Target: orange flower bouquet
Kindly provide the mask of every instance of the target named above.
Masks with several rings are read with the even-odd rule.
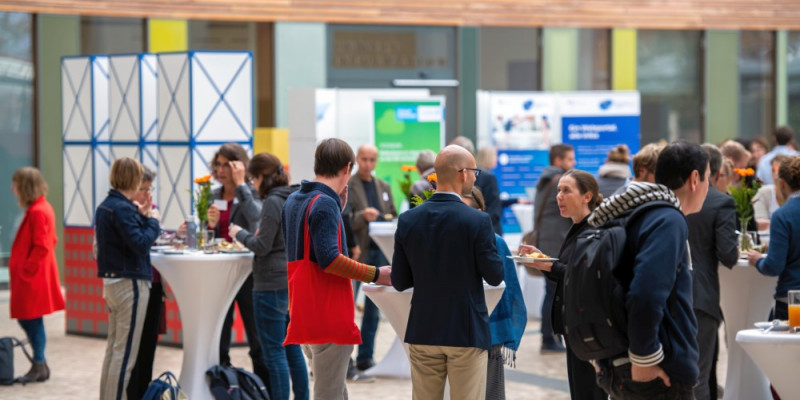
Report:
[[[746,252],[752,249],[753,245],[747,232],[747,227],[754,214],[752,203],[753,198],[758,191],[761,185],[758,180],[746,179],[753,176],[756,172],[751,168],[734,168],[734,172],[742,179],[739,186],[729,186],[728,188],[736,206],[737,215],[739,219],[741,232],[740,237],[740,251]]]
[[[197,212],[198,218],[202,224],[203,222],[207,222],[207,212],[211,202],[211,175],[206,175],[195,179],[194,178],[194,183],[198,185],[198,189],[196,191],[193,199],[194,201],[194,206]]]
[[[437,173],[433,173],[427,176],[427,181],[431,184],[432,188],[428,190],[423,191],[422,196],[417,195],[411,196],[411,202],[414,206],[418,206],[428,199],[434,194],[436,190],[437,180]]]
[[[399,182],[400,188],[404,194],[406,199],[410,200],[411,196],[411,188],[413,184],[411,176],[412,172],[417,170],[416,166],[410,165],[401,165],[401,171],[403,172],[404,178],[403,180]]]

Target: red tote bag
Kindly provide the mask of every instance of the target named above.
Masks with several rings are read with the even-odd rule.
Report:
[[[290,320],[284,345],[293,344],[318,344],[333,343],[342,345],[361,344],[360,332],[354,320],[354,301],[352,284],[350,279],[326,273],[318,264],[310,260],[310,237],[308,229],[308,216],[315,201],[322,195],[317,195],[311,201],[307,208],[303,221],[303,259],[288,262],[289,303]],[[341,253],[341,222],[338,233],[339,250]]]

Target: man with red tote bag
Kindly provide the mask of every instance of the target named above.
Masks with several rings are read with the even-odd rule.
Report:
[[[314,399],[347,399],[346,376],[349,359],[354,345],[362,343],[360,333],[354,321],[354,303],[351,280],[390,285],[391,266],[376,267],[360,263],[348,257],[348,245],[343,235],[341,212],[347,201],[347,185],[356,157],[347,142],[335,138],[322,141],[315,150],[314,169],[316,177],[314,181],[302,181],[300,189],[289,197],[284,205],[282,221],[288,262],[289,304],[290,319],[285,344],[300,344],[310,362],[314,380]]]

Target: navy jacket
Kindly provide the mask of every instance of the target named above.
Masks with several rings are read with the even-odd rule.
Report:
[[[496,176],[489,170],[485,169],[481,169],[481,173],[476,179],[475,184],[481,191],[484,197],[485,207],[485,212],[490,215],[495,233],[502,236],[502,225],[501,221],[502,213],[502,202],[500,198],[499,187]]]
[[[698,372],[698,347],[696,339],[697,325],[693,309],[692,272],[687,249],[688,225],[683,214],[677,209],[664,207],[650,210],[627,226],[627,239],[624,264],[617,268],[615,274],[628,289],[626,296],[626,307],[628,314],[629,356],[639,358],[644,365],[644,360],[657,361],[673,382],[691,385],[697,384]]]
[[[98,206],[95,216],[95,234],[97,241],[97,264],[98,278],[126,278],[152,280],[152,270],[149,253],[151,247],[160,233],[159,223],[156,219],[143,217],[132,202],[117,190],[111,189],[106,199]]]
[[[404,342],[412,344],[479,348],[489,350],[491,346],[489,320],[483,286],[483,279],[491,285],[498,285],[504,280],[503,264],[497,253],[493,226],[489,215],[469,207],[453,194],[437,193],[421,205],[400,215],[396,235],[391,277],[394,288],[400,291],[413,287],[412,303]]]

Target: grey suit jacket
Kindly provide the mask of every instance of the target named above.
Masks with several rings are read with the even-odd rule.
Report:
[[[237,186],[235,192],[235,199],[230,211],[230,223],[234,223],[251,232],[257,231],[259,226],[261,209],[262,209],[262,202],[258,197],[257,191],[249,184]],[[219,187],[212,191],[212,201],[222,199],[222,187]],[[215,235],[219,235],[219,226],[215,226]]]
[[[361,250],[361,254],[359,261],[363,262],[367,256],[370,244],[369,231],[369,222],[364,218],[363,211],[369,207],[363,185],[360,179],[357,175],[353,175],[348,183],[348,202],[352,210],[352,229]],[[393,218],[397,216],[397,213],[392,196],[390,186],[387,182],[377,178],[374,178],[378,198],[380,215],[378,220],[383,220],[382,216],[386,214],[391,214]]]
[[[710,187],[700,212],[688,215],[689,241],[693,270],[694,309],[702,311],[719,321],[723,318],[720,306],[720,290],[718,270],[720,264],[730,268],[736,264],[738,256],[737,236],[735,232],[736,214],[734,201],[730,196]]]

